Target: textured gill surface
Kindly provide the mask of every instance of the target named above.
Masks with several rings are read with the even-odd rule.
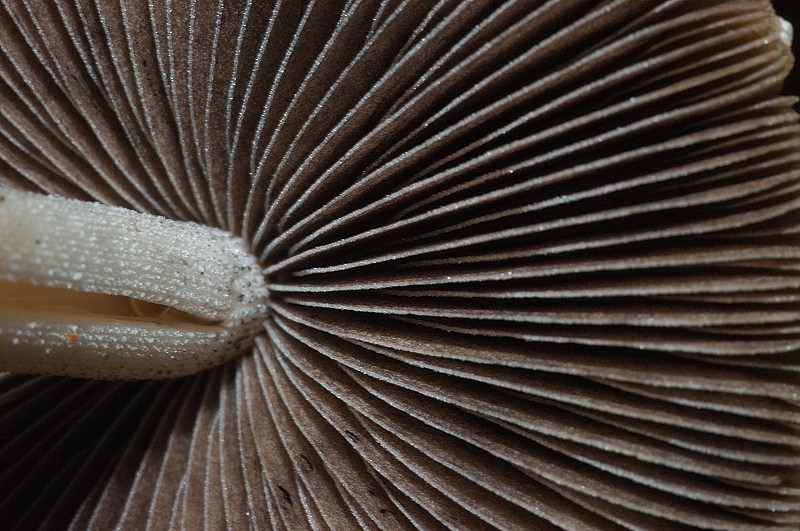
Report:
[[[466,2],[389,2],[182,3],[8,3],[0,13],[0,180],[9,186],[104,202],[216,226],[244,236],[267,269],[271,305],[253,353],[188,379],[132,384],[5,375],[0,381],[0,519],[14,528],[277,528],[636,528],[795,529],[800,523],[798,232],[800,136],[792,98],[776,96],[792,62],[767,1],[669,0]]]

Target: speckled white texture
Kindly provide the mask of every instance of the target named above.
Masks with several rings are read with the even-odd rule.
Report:
[[[34,311],[0,307],[0,369],[99,378],[154,378],[189,374],[223,362],[252,345],[251,337],[261,329],[259,318],[265,313],[268,294],[260,268],[241,240],[222,231],[192,223],[179,222],[115,207],[0,188],[0,279],[85,292],[120,295],[168,306],[202,319],[206,324],[179,321],[151,322],[79,311]]]
[[[779,34],[781,39],[784,43],[788,49],[790,49],[793,41],[793,27],[790,22],[782,18],[777,17],[778,22],[780,25],[780,29]]]

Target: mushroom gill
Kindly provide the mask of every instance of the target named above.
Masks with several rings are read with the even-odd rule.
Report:
[[[17,209],[28,196],[45,209],[44,235],[60,270],[82,276],[72,263],[93,265],[117,246],[82,249],[76,240],[110,225],[87,217],[81,229],[54,236],[68,207],[108,209],[178,227],[188,225],[240,245],[257,287],[242,353],[218,367],[181,378],[131,382],[0,374],[0,522],[9,529],[357,529],[609,529],[796,529],[800,524],[800,127],[794,97],[778,95],[792,64],[789,27],[765,0],[651,0],[247,2],[82,2],[2,2],[0,16],[0,185]],[[14,257],[31,241],[16,234],[26,208],[1,220],[0,361],[20,357],[12,336],[29,322],[11,288],[89,292],[78,284],[53,282],[50,268]],[[75,355],[86,321],[63,306],[52,319]],[[184,248],[177,276],[188,279],[203,251],[169,227],[162,239]],[[155,283],[154,296],[113,301],[134,309],[155,302],[180,311],[171,282]],[[170,325],[154,317],[151,331],[119,335],[124,357],[143,339],[168,352],[157,336]],[[136,295],[103,266],[93,268],[115,285],[102,295]],[[100,378],[142,377],[118,372],[99,349]],[[204,326],[224,326],[229,320],[197,311]],[[132,255],[134,274],[160,262]],[[153,254],[157,240],[129,236]]]

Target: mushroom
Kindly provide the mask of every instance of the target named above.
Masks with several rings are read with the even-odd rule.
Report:
[[[0,194],[0,280],[4,303],[0,308],[0,366],[9,371],[113,379],[134,379],[176,377],[194,373],[220,364],[253,347],[267,308],[268,292],[259,265],[242,240],[217,229],[187,222],[178,222],[114,207],[7,189]]]
[[[792,97],[777,95],[791,66],[791,29],[764,0],[475,1],[287,2],[273,4],[6,2],[0,10],[0,270],[1,371],[0,404],[0,522],[11,529],[314,528],[590,529],[613,528],[793,529],[800,525],[798,208],[800,204],[800,128]]]
[[[788,21],[792,27],[797,28],[800,21],[800,13],[796,8],[796,4],[790,0],[773,0],[774,8],[778,15],[782,17]],[[800,94],[800,69],[794,67],[787,77],[783,85],[782,93],[792,95]],[[795,58],[800,52],[800,39],[794,38],[791,44],[791,51]]]

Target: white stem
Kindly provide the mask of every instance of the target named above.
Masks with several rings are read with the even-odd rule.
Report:
[[[29,373],[54,374],[110,379],[160,378],[189,374],[226,361],[252,345],[266,310],[268,293],[260,267],[242,240],[220,230],[188,222],[178,222],[121,208],[0,188],[0,370]]]
[[[791,24],[786,20],[776,16],[779,27],[779,34],[781,39],[788,49],[791,50],[793,39],[793,28]]]

